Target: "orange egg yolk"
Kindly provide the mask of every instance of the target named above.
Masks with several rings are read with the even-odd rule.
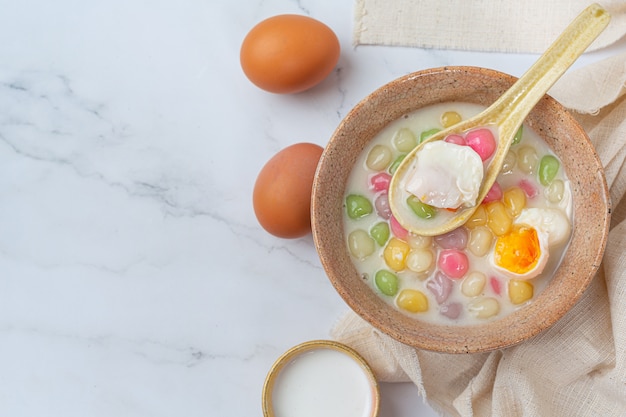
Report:
[[[524,274],[532,270],[537,264],[541,254],[541,250],[537,233],[535,229],[527,226],[520,226],[501,236],[497,239],[494,250],[494,260],[497,265],[511,272],[519,274]]]

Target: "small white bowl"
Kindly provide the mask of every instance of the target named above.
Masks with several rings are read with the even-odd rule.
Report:
[[[303,417],[307,416],[342,417],[374,417],[378,415],[380,397],[378,385],[374,375],[368,364],[355,350],[338,342],[326,340],[316,340],[303,343],[290,349],[277,359],[268,374],[263,387],[262,402],[264,417]]]

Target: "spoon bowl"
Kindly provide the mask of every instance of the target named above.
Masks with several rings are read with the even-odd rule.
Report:
[[[549,48],[521,78],[495,102],[485,110],[473,118],[463,121],[433,135],[419,144],[406,156],[393,175],[389,189],[389,203],[391,211],[402,226],[415,234],[425,236],[435,236],[448,232],[461,226],[470,218],[491,188],[501,170],[510,146],[518,130],[530,112],[553,85],[608,25],[610,17],[607,11],[597,4],[593,4],[580,13]],[[406,189],[407,184],[418,168],[418,156],[426,144],[443,139],[453,134],[464,134],[470,130],[486,126],[495,132],[496,146],[494,154],[486,162],[485,171],[477,193],[477,197],[472,204],[464,204],[450,211],[443,208],[433,208],[438,215],[425,219],[417,216],[406,201],[413,195]]]

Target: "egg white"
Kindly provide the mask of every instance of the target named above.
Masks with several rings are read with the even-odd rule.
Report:
[[[433,141],[425,144],[418,154],[415,161],[405,187],[406,191],[414,195],[424,203],[435,207],[455,209],[464,205],[471,206],[475,205],[484,173],[483,163],[480,157],[472,148],[443,141]]]
[[[565,216],[561,210],[546,208],[526,208],[521,211],[519,216],[515,219],[514,224],[525,224],[534,228],[540,233],[547,235],[548,241],[548,245],[552,247],[560,245],[564,243],[569,239],[571,228],[569,219]]]

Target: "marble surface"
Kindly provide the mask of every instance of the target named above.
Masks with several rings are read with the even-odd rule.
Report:
[[[278,355],[299,342],[329,337],[328,331],[347,308],[325,277],[310,237],[286,241],[266,234],[256,222],[250,198],[257,172],[274,153],[293,143],[307,141],[324,145],[343,116],[368,93],[392,79],[415,70],[444,65],[480,65],[520,76],[537,56],[511,55],[352,45],[352,3],[317,0],[176,1],[116,0],[101,2],[22,0],[0,0],[0,305],[0,416],[262,416],[260,394],[265,375]],[[259,20],[280,13],[308,14],[328,24],[339,36],[343,52],[336,70],[319,87],[299,95],[281,96],[260,91],[245,78],[239,66],[239,48],[244,35]],[[411,384],[384,384],[382,417],[435,416]],[[626,49],[623,42],[611,48],[584,56],[576,67]]]

